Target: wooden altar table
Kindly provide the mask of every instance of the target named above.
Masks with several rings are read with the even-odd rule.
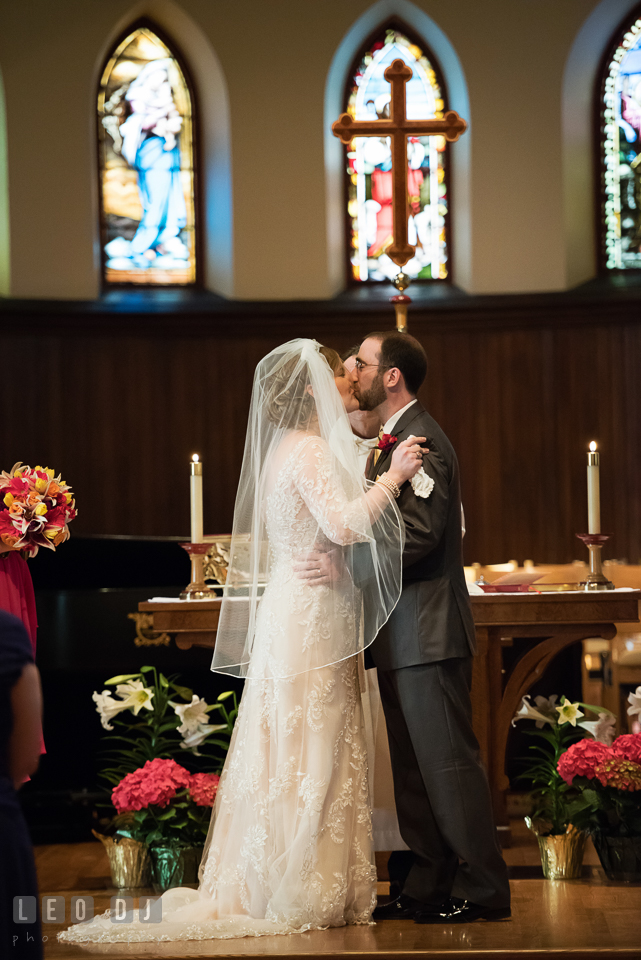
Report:
[[[617,631],[615,623],[639,621],[640,590],[618,590],[600,592],[489,594],[471,597],[477,637],[478,650],[474,662],[472,693],[473,719],[483,758],[488,770],[497,822],[508,838],[508,821],[505,804],[505,792],[509,785],[505,770],[505,754],[510,724],[523,696],[542,675],[548,663],[565,647],[588,638],[612,639]],[[153,614],[153,630],[175,635],[177,647],[187,649],[194,645],[214,648],[221,599],[205,601],[185,602],[139,603],[139,612]],[[523,654],[515,658],[511,667],[506,668],[503,655],[505,648],[523,645]]]

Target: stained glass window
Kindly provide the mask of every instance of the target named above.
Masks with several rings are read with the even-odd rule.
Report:
[[[641,19],[638,19],[621,34],[607,63],[600,101],[602,144],[602,177],[603,197],[602,220],[603,253],[606,269],[629,270],[641,270]]]
[[[351,277],[358,281],[387,281],[398,275],[399,269],[385,253],[392,241],[392,196],[391,147],[389,138],[357,137],[352,140],[348,150],[348,213]],[[411,277],[426,280],[445,280],[448,275],[447,217],[448,205],[446,140],[441,136],[408,138],[408,181],[409,203],[408,242],[416,246],[416,255],[402,270]],[[349,87],[346,109],[356,120],[389,118],[390,85],[384,78],[384,70],[396,59],[402,59],[414,72],[406,87],[407,116],[412,119],[441,118],[445,108],[443,90],[432,63],[421,48],[397,28],[386,28],[360,59]]]
[[[114,50],[103,72],[98,98],[100,180],[105,282],[153,285],[194,283],[196,275],[193,149],[191,96],[181,66],[165,43],[149,28],[143,26],[133,30]]]

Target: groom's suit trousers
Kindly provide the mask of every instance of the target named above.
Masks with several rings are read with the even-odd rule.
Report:
[[[403,893],[429,905],[437,905],[452,895],[492,908],[509,907],[510,894],[506,868],[497,843],[488,782],[479,758],[478,744],[472,728],[469,690],[472,666],[471,657],[455,658],[377,673],[386,720],[393,774],[395,798],[401,835],[414,854],[414,862],[403,888]]]

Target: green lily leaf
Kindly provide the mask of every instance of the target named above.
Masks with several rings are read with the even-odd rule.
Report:
[[[598,715],[600,713],[606,713],[612,716],[617,716],[605,707],[601,705],[594,705],[585,703],[578,701],[579,705],[582,706]]]
[[[140,675],[138,672],[133,674],[119,675],[109,679],[105,681],[105,685],[116,685],[124,682],[130,679],[138,678]]]
[[[179,718],[176,716],[175,718],[161,725],[158,732],[161,734],[171,729],[176,729],[180,724]]]

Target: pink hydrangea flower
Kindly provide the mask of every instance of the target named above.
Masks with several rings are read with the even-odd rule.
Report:
[[[581,776],[592,780],[596,775],[597,767],[613,757],[612,749],[603,744],[588,738],[584,738],[570,746],[560,758],[557,765],[557,769],[561,777],[570,785],[575,776]]]
[[[189,794],[198,806],[212,806],[216,795],[220,778],[218,775],[209,773],[196,773],[191,776],[191,781],[189,787]]]
[[[125,776],[112,792],[112,801],[118,812],[140,810],[152,805],[166,807],[178,790],[188,787],[190,783],[190,773],[173,760],[156,758],[152,761],[147,761],[143,767]]]
[[[641,734],[624,734],[615,739],[612,745],[612,749],[615,755],[641,765]]]

